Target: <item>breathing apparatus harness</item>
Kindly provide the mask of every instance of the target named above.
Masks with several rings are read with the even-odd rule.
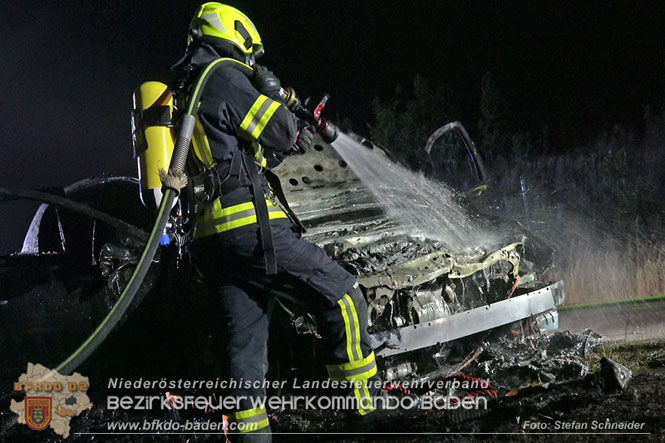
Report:
[[[244,166],[251,182],[251,188],[266,261],[267,273],[276,272],[276,266],[267,206],[253,156],[245,151],[230,169],[224,180],[214,171],[197,161],[187,161],[193,157],[190,151],[201,94],[214,69],[223,66],[230,66],[251,77],[253,69],[235,59],[221,58],[210,63],[199,73],[181,117],[170,160],[164,160],[169,164],[168,171],[160,170],[161,191],[153,186],[145,187],[141,179],[141,199],[149,191],[160,195],[156,219],[144,249],[129,280],[112,309],[88,338],[66,359],[54,369],[58,373],[69,374],[90,356],[112,331],[130,306],[143,282],[158,249],[177,198],[184,192],[183,199],[188,199],[189,210],[193,213],[216,197],[216,192],[223,192],[225,180],[232,180],[235,173],[239,177],[239,166]],[[174,127],[172,123],[176,118],[173,111],[159,104],[170,92],[164,84],[155,101],[156,105],[134,112],[132,122],[135,144],[148,146],[141,134],[143,128],[153,125],[170,130]],[[327,143],[337,138],[337,128],[323,119],[320,115],[328,96],[321,101],[314,111],[310,111],[297,100],[293,89],[279,91],[286,104],[298,117],[312,125]],[[283,197],[279,180],[266,169],[266,177],[292,218],[299,223]],[[158,134],[158,138],[168,138],[165,134]],[[189,179],[185,173],[186,169],[191,174]],[[135,152],[140,163],[139,152]]]
[[[249,185],[260,234],[267,275],[273,275],[277,273],[277,264],[270,224],[270,213],[261,181],[255,155],[250,151],[251,147],[246,143],[241,143],[238,151],[235,151],[230,162],[225,170],[221,165],[206,165],[190,150],[186,167],[191,181],[184,190],[183,200],[186,201],[190,217],[197,217],[205,206],[209,204],[222,195],[240,187]],[[205,69],[205,77],[199,79],[193,88],[193,96],[197,96],[197,104],[204,86],[201,81],[205,82],[212,72],[219,67],[229,67],[238,70],[251,80],[255,71],[247,65],[230,58],[220,58],[210,63]],[[179,89],[180,95],[186,96],[187,86],[185,80]],[[284,202],[283,195],[279,195],[280,200]],[[291,217],[296,218],[289,209]]]

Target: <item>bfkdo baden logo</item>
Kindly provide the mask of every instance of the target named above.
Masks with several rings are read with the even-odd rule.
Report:
[[[14,383],[14,390],[26,393],[22,402],[11,400],[10,410],[18,415],[18,422],[27,425],[31,430],[42,431],[51,428],[57,434],[65,438],[70,434],[70,419],[93,406],[87,394],[89,386],[88,378],[76,373],[69,376],[64,376],[39,364],[28,363],[27,371],[19,377],[18,381]]]
[[[34,430],[39,431],[46,429],[51,422],[52,402],[52,397],[27,397],[24,399],[25,407],[25,420],[28,427]]]

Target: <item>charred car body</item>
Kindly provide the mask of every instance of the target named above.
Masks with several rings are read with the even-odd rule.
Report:
[[[307,228],[306,238],[322,247],[355,275],[367,299],[370,335],[386,379],[392,380],[414,376],[439,367],[441,345],[515,322],[521,322],[539,333],[558,329],[558,314],[555,308],[566,299],[563,281],[549,283],[542,280],[542,276],[552,264],[552,249],[509,225],[497,226],[502,222],[485,220],[493,229],[504,233],[493,243],[455,253],[436,240],[415,234],[387,215],[374,196],[333,148],[320,140],[309,153],[284,162],[276,170],[282,181],[290,205]],[[437,139],[452,132],[453,141],[463,143],[477,181],[466,190],[467,196],[476,197],[488,188],[487,174],[476,148],[461,124],[454,122],[443,127],[431,136],[427,148],[428,155]],[[307,316],[293,320],[304,333],[316,330]],[[383,148],[368,140],[356,137],[362,146],[388,156]]]

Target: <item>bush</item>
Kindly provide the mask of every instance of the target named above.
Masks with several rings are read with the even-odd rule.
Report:
[[[451,116],[448,90],[430,80],[419,75],[414,78],[411,91],[406,93],[398,87],[392,97],[385,101],[376,98],[373,102],[374,121],[370,125],[370,135],[373,140],[389,148],[396,157],[411,168],[418,170],[423,166],[423,149],[429,135],[442,125],[451,120]]]

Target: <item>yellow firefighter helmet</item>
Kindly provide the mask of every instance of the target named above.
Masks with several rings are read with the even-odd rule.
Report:
[[[233,7],[215,2],[209,2],[201,5],[197,11],[189,27],[188,45],[197,40],[220,39],[229,43],[240,51],[246,56],[260,57],[264,51],[259,33],[250,19],[240,11]]]

